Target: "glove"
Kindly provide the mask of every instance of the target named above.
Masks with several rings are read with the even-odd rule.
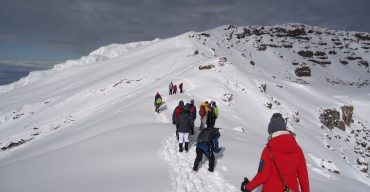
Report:
[[[246,184],[250,182],[248,178],[246,177],[244,177],[244,180],[241,184],[241,191],[244,192],[249,192],[245,187]]]

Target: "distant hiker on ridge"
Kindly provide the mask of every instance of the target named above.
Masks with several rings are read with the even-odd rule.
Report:
[[[270,192],[271,191],[275,192],[280,191],[309,192],[310,190],[306,162],[302,150],[296,141],[294,136],[286,129],[286,122],[280,113],[274,113],[271,118],[268,127],[269,139],[262,153],[258,172],[254,178],[250,181],[245,177],[240,190],[244,192],[250,192],[262,184],[262,191]]]
[[[173,86],[173,94],[176,94],[177,92],[177,85],[175,83]]]
[[[179,85],[180,93],[183,93],[183,83],[180,83]]]
[[[209,172],[213,172],[214,171],[215,163],[215,159],[213,151],[217,153],[221,151],[221,147],[220,149],[218,145],[218,140],[220,136],[219,129],[215,128],[209,128],[207,127],[200,132],[198,136],[198,140],[196,146],[196,158],[194,162],[193,171],[198,171],[198,169],[199,165],[202,160],[202,159],[203,154],[207,157],[209,162],[209,166],[208,170]]]
[[[179,137],[179,152],[183,152],[183,143],[185,143],[185,151],[188,152],[189,146],[188,148],[189,142],[189,133],[191,128],[192,122],[192,118],[189,111],[189,104],[186,104],[184,108],[184,109],[179,116],[176,121],[176,127]]]
[[[169,95],[172,95],[173,84],[172,81],[169,85]]]
[[[176,122],[180,114],[183,112],[184,108],[184,102],[181,100],[180,99],[178,106],[174,109],[172,117],[172,121],[175,126],[176,124]],[[179,136],[177,131],[176,129],[176,134],[177,140],[179,140]]]
[[[159,109],[163,101],[161,96],[158,91],[157,94],[156,94],[154,103],[155,107],[155,112],[159,113],[161,111]]]

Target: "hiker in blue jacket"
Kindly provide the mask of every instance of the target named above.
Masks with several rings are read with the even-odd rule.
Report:
[[[194,171],[198,171],[198,167],[200,163],[202,160],[202,156],[204,155],[208,158],[209,162],[209,166],[208,170],[209,172],[213,172],[214,171],[215,161],[214,153],[213,152],[217,153],[221,151],[221,148],[219,148],[219,144],[218,140],[221,136],[218,128],[208,127],[201,131],[198,136],[198,141],[196,145],[196,158],[194,162],[193,172]]]

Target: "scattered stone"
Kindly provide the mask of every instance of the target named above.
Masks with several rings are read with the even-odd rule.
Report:
[[[362,60],[358,63],[360,63],[360,65],[362,65],[366,67],[369,67],[369,65],[368,61]]]
[[[319,51],[317,51],[313,54],[316,56],[325,56],[326,55],[325,52]]]
[[[336,51],[332,50],[331,51],[330,49],[329,54],[334,55],[338,54],[337,53]]]
[[[310,59],[308,60],[314,63],[319,64],[323,66],[326,65],[331,64],[331,61],[323,61],[312,59]]]
[[[202,33],[200,34],[201,36],[210,37],[210,34],[208,33]]]
[[[16,142],[12,142],[7,146],[1,148],[2,151],[4,151],[12,148],[15,147],[19,146],[33,139],[33,138],[29,139],[26,140],[22,139],[20,141]]]
[[[295,66],[299,64],[299,62],[295,60],[292,62],[292,65],[296,65]]]
[[[257,49],[259,51],[265,51],[267,48],[268,47],[264,44],[262,44],[258,46]]]
[[[270,102],[268,102],[264,105],[268,108],[271,109],[273,104]]]
[[[214,68],[215,68],[215,66],[211,64],[209,65],[207,65],[199,66],[199,70],[208,70]]]
[[[341,63],[345,65],[349,64],[348,63],[348,61],[344,60],[340,60],[340,64]]]
[[[360,57],[348,56],[347,59],[350,60],[358,60],[356,59],[362,60],[362,57]]]
[[[222,98],[221,99],[225,102],[231,102],[233,99],[233,94],[224,94]]]

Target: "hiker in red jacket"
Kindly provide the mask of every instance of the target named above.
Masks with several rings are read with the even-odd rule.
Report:
[[[250,192],[262,184],[262,192],[278,192],[287,191],[298,192],[300,187],[301,192],[310,192],[308,174],[305,159],[302,150],[296,141],[294,136],[287,130],[285,121],[280,113],[274,113],[268,126],[268,132],[270,135],[269,140],[262,153],[258,172],[254,178],[250,181],[245,177],[241,187],[241,191],[246,192]]]
[[[174,125],[178,124],[177,123],[177,120],[181,113],[183,112],[184,108],[184,102],[181,100],[180,100],[178,105],[174,110],[172,116],[172,120]],[[177,129],[176,130],[176,137],[178,141],[179,139],[179,135]]]
[[[176,94],[177,92],[177,85],[175,83],[173,86],[173,94]]]

